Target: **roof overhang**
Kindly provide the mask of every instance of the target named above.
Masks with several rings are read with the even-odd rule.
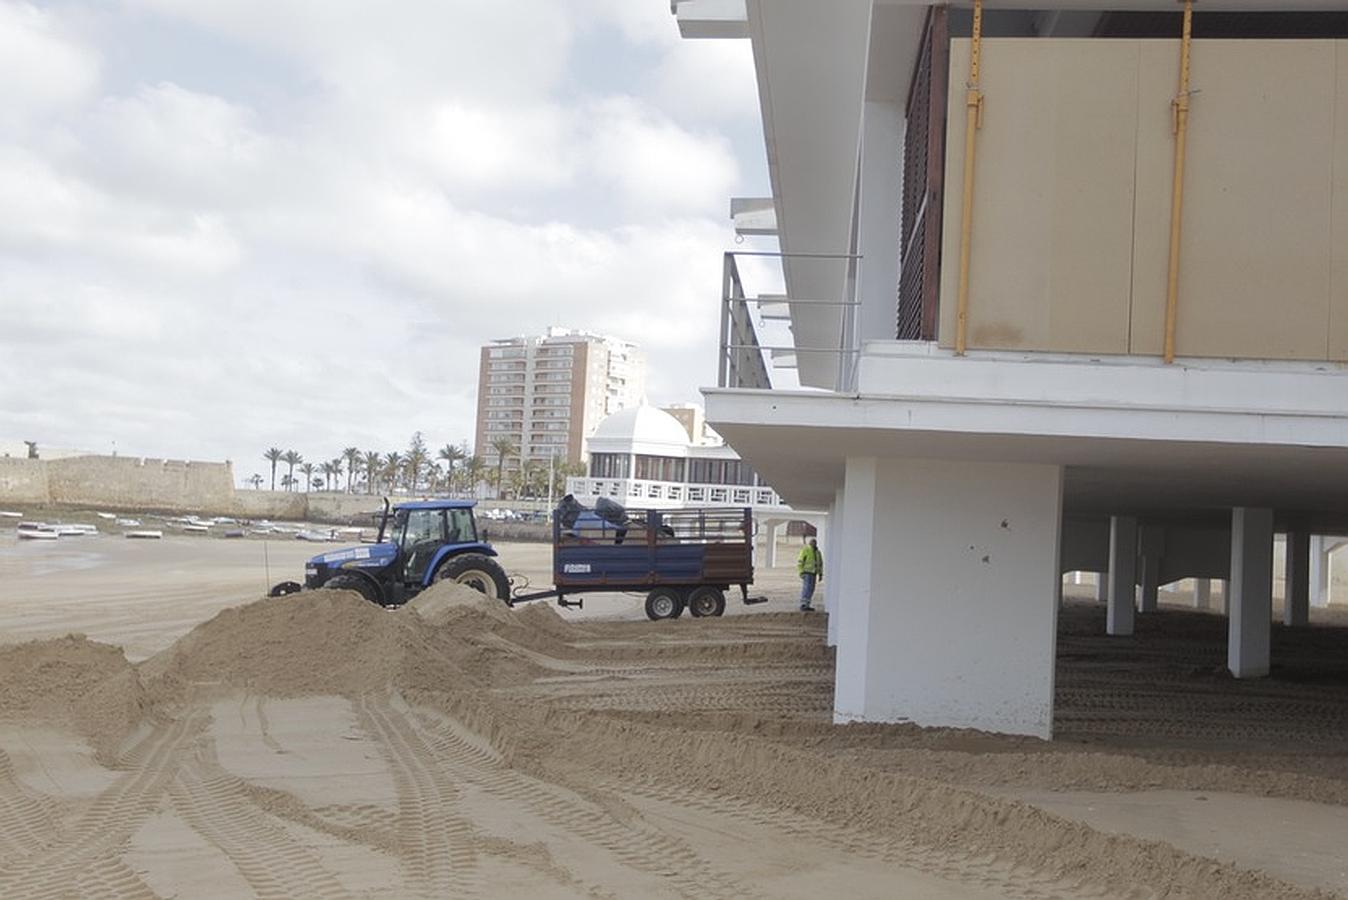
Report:
[[[706,390],[709,421],[791,506],[827,508],[841,486],[848,457],[913,458],[1064,465],[1064,509],[1066,513],[1164,515],[1237,506],[1265,506],[1301,516],[1331,532],[1348,528],[1348,419],[1312,413],[1267,414],[1226,411],[1190,412],[1178,417],[1174,410],[1151,408],[1067,408],[1051,403],[1009,402],[936,397],[871,397],[815,392]]]

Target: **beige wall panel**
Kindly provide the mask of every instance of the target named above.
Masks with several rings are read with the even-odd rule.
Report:
[[[1329,335],[1329,355],[1331,359],[1348,361],[1348,41],[1337,41],[1336,46],[1336,91],[1334,119],[1335,126],[1331,233],[1331,289]]]
[[[1127,352],[1132,251],[1134,141],[1136,137],[1138,43],[1132,40],[985,40],[983,57],[984,121],[978,136],[968,331],[970,348],[1122,353]],[[964,146],[964,85],[968,66],[968,40],[953,41],[947,164],[940,334],[944,345],[954,342]]]
[[[1177,346],[1179,355],[1324,360],[1328,351],[1331,238],[1330,234],[1335,45],[1328,41],[1207,41],[1194,41],[1190,125],[1185,183]],[[1176,89],[1179,41],[1142,41],[1131,343],[1133,353],[1160,354],[1162,347],[1173,156],[1170,102]]]

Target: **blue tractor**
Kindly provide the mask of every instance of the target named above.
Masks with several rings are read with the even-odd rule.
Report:
[[[373,603],[388,607],[400,606],[437,581],[450,580],[473,587],[492,599],[510,602],[510,586],[506,573],[496,560],[497,553],[478,532],[473,513],[474,501],[441,499],[403,503],[391,508],[386,500],[376,543],[322,553],[307,562],[304,585],[286,581],[271,588],[271,596],[281,596],[304,589],[328,588],[354,591]]]

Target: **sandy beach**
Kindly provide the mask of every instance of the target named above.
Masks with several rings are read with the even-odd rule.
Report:
[[[469,590],[444,584],[394,612],[332,590],[262,600],[265,584],[300,572],[313,544],[172,538],[143,544],[106,537],[23,546],[5,536],[0,554],[0,897],[446,897],[1285,897],[1348,896],[1348,761],[1341,750],[1348,710],[1347,621],[1321,610],[1309,631],[1274,630],[1274,677],[1241,683],[1220,676],[1224,619],[1175,607],[1141,619],[1136,637],[1106,640],[1099,605],[1069,599],[1060,618],[1056,739],[1051,742],[900,725],[831,725],[833,653],[824,643],[825,618],[794,613],[794,573],[779,568],[759,578],[773,602],[748,608],[732,603],[724,619],[647,622],[635,597],[588,598],[585,610],[487,605]],[[501,544],[508,571],[546,582],[547,546]]]

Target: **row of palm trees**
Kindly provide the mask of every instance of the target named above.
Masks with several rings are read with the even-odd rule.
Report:
[[[507,438],[494,439],[491,448],[497,463],[494,473],[481,456],[471,453],[465,445],[447,444],[431,455],[420,432],[416,432],[406,451],[378,452],[349,447],[330,460],[314,463],[295,451],[269,447],[262,456],[270,465],[270,489],[276,491],[278,466],[287,467],[279,482],[283,490],[309,489],[372,493],[477,493],[483,483],[495,488],[497,497],[538,498],[548,496],[548,463],[524,459],[519,466],[506,473],[507,461],[518,456],[518,448]],[[585,475],[584,465],[557,461],[552,467],[554,493],[562,493],[567,476]],[[258,490],[266,481],[260,473],[248,480]],[[296,469],[303,477],[295,477]]]

